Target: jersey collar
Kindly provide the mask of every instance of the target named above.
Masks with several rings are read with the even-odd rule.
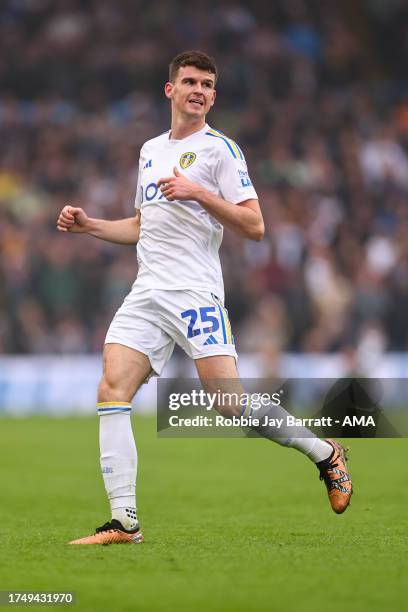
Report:
[[[170,138],[171,130],[169,130],[168,135],[168,142],[171,143],[178,143],[185,142],[194,137],[198,135],[200,135],[204,133],[209,129],[209,126],[206,122],[202,129],[199,130],[181,139],[174,139]]]

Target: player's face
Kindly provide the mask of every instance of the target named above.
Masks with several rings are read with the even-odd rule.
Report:
[[[214,103],[216,94],[215,89],[215,75],[206,71],[203,71],[193,66],[186,66],[180,68],[174,83],[166,83],[165,90],[166,96],[171,99],[173,108],[178,112],[187,116],[199,118],[205,116]]]

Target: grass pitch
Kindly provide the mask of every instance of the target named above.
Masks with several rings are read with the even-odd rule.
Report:
[[[76,591],[75,611],[230,611],[267,610],[394,611],[406,609],[407,591],[408,476],[405,462],[408,440],[355,440],[351,442],[351,469],[356,491],[351,507],[343,516],[336,516],[329,507],[324,488],[313,465],[298,453],[261,440],[157,439],[154,419],[137,416],[133,422],[139,449],[138,505],[146,542],[142,546],[68,547],[66,541],[85,535],[110,518],[98,464],[97,418],[52,419],[40,417],[25,419],[0,419],[1,547],[0,590]]]

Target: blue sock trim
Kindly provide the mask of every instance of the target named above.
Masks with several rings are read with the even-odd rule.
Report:
[[[129,413],[131,412],[131,407],[121,406],[112,406],[108,407],[103,407],[97,408],[97,413],[99,416],[108,414]]]

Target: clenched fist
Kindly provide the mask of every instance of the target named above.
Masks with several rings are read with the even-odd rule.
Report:
[[[89,218],[82,208],[74,207],[68,205],[63,208],[57,220],[57,226],[58,230],[63,232],[86,233],[89,229]]]

